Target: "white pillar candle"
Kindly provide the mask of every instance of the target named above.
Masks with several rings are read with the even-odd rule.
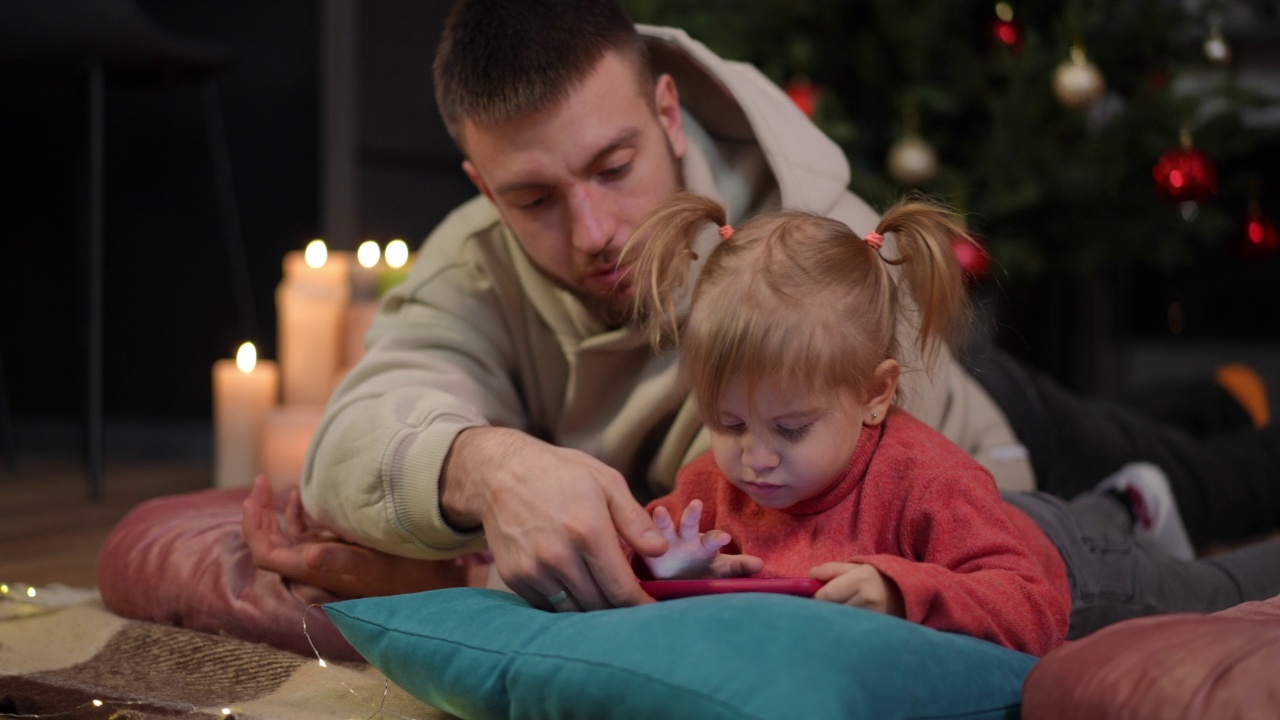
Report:
[[[379,281],[379,296],[407,279],[411,256],[407,243],[401,239],[394,239],[388,243],[385,253],[385,267],[380,274]]]
[[[260,470],[259,460],[263,426],[268,415],[278,402],[279,388],[279,370],[275,362],[256,359],[256,351],[252,343],[243,343],[235,360],[225,359],[216,361],[212,370],[215,444],[215,469],[214,478],[216,487],[238,487],[250,485]]]
[[[321,405],[327,402],[343,362],[346,311],[350,298],[349,257],[344,253],[328,253],[321,240],[310,243],[305,253],[289,252],[284,259],[284,277],[276,292],[279,352],[283,381],[284,404]]]
[[[378,300],[362,299],[364,300],[353,300],[348,309],[346,318],[344,363],[342,376],[363,357],[365,350],[365,337],[377,313],[378,305]]]
[[[377,312],[380,277],[385,270],[381,249],[375,240],[365,240],[357,249],[355,256],[356,262],[351,264],[351,303],[347,310],[343,362],[341,375],[345,376],[346,372],[363,357],[365,351],[364,338]]]
[[[299,486],[301,479],[309,446],[323,415],[323,409],[315,406],[283,406],[275,409],[268,415],[264,427],[262,449],[262,467],[274,490],[282,490]]]
[[[359,245],[355,254],[355,262],[350,264],[350,278],[353,301],[360,301],[377,298],[378,294],[379,278],[385,267],[382,261],[382,251],[377,242],[373,240],[366,240]]]

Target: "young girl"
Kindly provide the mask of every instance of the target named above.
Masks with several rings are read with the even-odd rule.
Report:
[[[840,222],[802,212],[782,211],[759,216],[737,230],[726,225],[725,210],[709,199],[683,193],[656,210],[634,234],[645,242],[629,247],[623,262],[633,262],[637,315],[657,345],[675,341],[713,448],[681,471],[673,493],[650,504],[655,522],[671,544],[666,554],[642,562],[657,579],[700,577],[810,577],[824,583],[816,598],[861,607],[1041,655],[1064,641],[1118,619],[1161,611],[1211,611],[1280,593],[1280,543],[1270,543],[1202,563],[1180,560],[1133,539],[1133,517],[1118,495],[1097,492],[1069,504],[1037,492],[1001,499],[990,473],[942,436],[895,405],[899,374],[917,370],[899,366],[895,306],[910,303],[925,356],[967,319],[966,297],[949,239],[964,233],[945,210],[923,201],[900,202],[886,213],[875,231],[861,238]],[[719,226],[722,240],[709,254],[689,297],[678,286],[696,256],[690,247],[709,222]]]

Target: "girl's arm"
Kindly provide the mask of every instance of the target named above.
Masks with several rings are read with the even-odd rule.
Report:
[[[942,630],[971,635],[1040,657],[1064,641],[1070,617],[1070,602],[1050,585],[1041,566],[1007,516],[993,483],[985,474],[916,484],[899,524],[902,554],[878,554],[850,558],[851,563],[864,563],[877,569],[901,594],[903,616],[911,621]]]

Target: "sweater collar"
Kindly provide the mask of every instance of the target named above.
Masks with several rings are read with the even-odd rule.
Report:
[[[864,426],[851,459],[843,474],[824,491],[814,496],[783,509],[787,513],[793,515],[812,515],[821,513],[831,509],[847,498],[865,477],[872,459],[883,435],[885,425],[890,419],[886,418],[885,422],[870,427]]]

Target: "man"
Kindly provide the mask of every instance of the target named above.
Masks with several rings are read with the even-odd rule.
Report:
[[[335,392],[308,459],[302,490],[303,503],[319,522],[353,543],[396,556],[438,560],[489,548],[502,580],[532,604],[559,610],[591,609],[647,602],[624,557],[618,538],[642,554],[660,553],[665,544],[638,502],[668,489],[678,468],[707,445],[671,352],[654,355],[643,336],[625,324],[633,289],[617,254],[643,216],[681,186],[717,198],[729,208],[731,223],[777,205],[810,209],[841,219],[861,233],[874,227],[876,213],[846,190],[849,168],[841,152],[752,67],[723,61],[677,30],[636,28],[615,3],[584,0],[551,3],[463,0],[449,17],[435,66],[437,97],[446,124],[466,157],[464,170],[483,195],[457,210],[427,239],[408,281],[387,298],[367,340],[368,354]],[[945,350],[922,358],[909,309],[900,322],[899,339],[912,353],[902,391],[906,407],[987,465],[1009,490],[1031,488],[1030,466],[1007,424],[991,401]]]
[[[620,540],[643,554],[661,553],[664,545],[639,503],[668,489],[678,468],[707,446],[670,352],[655,354],[625,320],[632,289],[617,252],[643,215],[680,186],[714,197],[728,208],[731,223],[775,205],[810,209],[840,219],[861,233],[874,226],[876,213],[846,190],[849,170],[842,153],[753,68],[721,60],[677,30],[634,27],[615,4],[593,0],[529,3],[518,0],[461,0],[448,21],[436,63],[436,93],[446,123],[467,158],[463,168],[482,194],[450,215],[428,238],[408,281],[388,296],[367,339],[368,353],[335,393],[309,455],[301,494],[309,513],[337,535],[311,533],[295,516],[288,533],[280,532],[262,484],[246,504],[245,535],[259,566],[348,596],[401,592],[457,582],[447,559],[489,549],[501,579],[533,605],[562,612],[647,603],[620,550]],[[979,379],[1000,400],[1000,409],[947,350],[921,358],[909,308],[900,323],[899,340],[912,352],[901,397],[906,407],[989,467],[1005,491],[1032,488],[1031,465],[1007,418],[1027,440],[1041,488],[1070,498],[1132,460],[1153,460],[1168,471],[1186,512],[1215,516],[1189,526],[1196,541],[1274,527],[1280,513],[1275,433],[1213,448],[1125,411],[1081,400],[996,352],[974,357]],[[1214,458],[1222,458],[1229,477],[1215,476]]]

